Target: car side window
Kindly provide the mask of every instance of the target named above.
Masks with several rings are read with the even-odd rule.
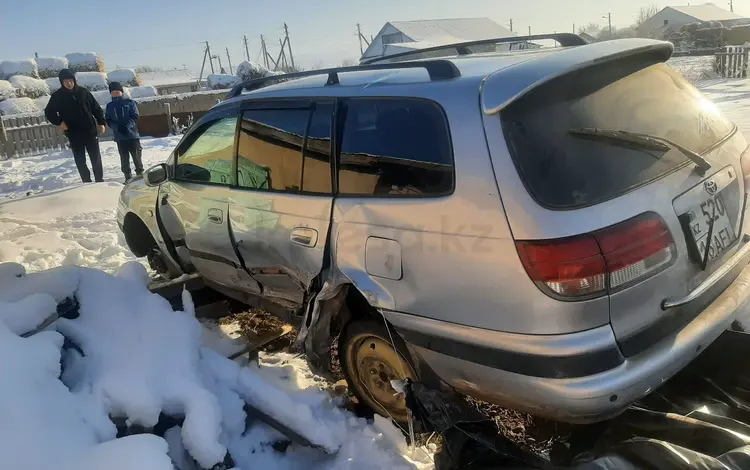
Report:
[[[234,147],[237,116],[230,116],[206,124],[192,134],[177,152],[177,162],[175,170],[175,178],[179,180],[200,183],[210,183],[232,185],[232,165],[234,158]]]
[[[380,99],[365,98],[349,100],[346,105],[339,169],[339,194],[346,196],[371,196],[388,197],[411,196],[440,196],[450,194],[454,187],[454,173],[452,147],[447,122],[441,109],[436,103],[417,99]]]
[[[328,104],[317,104],[307,108],[281,109],[255,109],[246,111],[243,115],[240,130],[238,153],[238,185],[243,188],[279,191],[294,193],[305,192],[327,194],[331,193],[330,151],[332,106]],[[303,146],[307,130],[308,138],[303,157]]]

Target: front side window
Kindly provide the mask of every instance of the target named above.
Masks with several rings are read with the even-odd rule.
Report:
[[[177,164],[175,170],[175,178],[179,180],[200,183],[210,183],[232,185],[232,164],[234,157],[234,146],[237,117],[231,116],[207,123],[188,137],[177,152]]]
[[[282,109],[258,109],[246,111],[243,115],[240,131],[238,157],[238,184],[241,188],[280,191],[294,193],[332,194],[330,159],[332,104],[313,104],[308,108]],[[305,144],[305,133],[308,139]]]
[[[425,100],[411,99],[366,99],[350,99],[345,108],[345,118],[339,168],[339,194],[351,196],[441,196],[452,193],[454,182],[453,156],[448,126],[443,113],[437,104]]]

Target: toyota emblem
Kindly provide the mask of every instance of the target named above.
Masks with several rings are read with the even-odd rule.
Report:
[[[707,180],[704,185],[706,190],[707,191],[709,195],[715,195],[717,191],[717,187],[716,183],[712,180]]]

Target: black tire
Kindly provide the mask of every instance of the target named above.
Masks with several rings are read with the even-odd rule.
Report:
[[[353,321],[347,324],[339,337],[339,357],[342,371],[349,386],[361,403],[369,407],[382,416],[392,419],[401,425],[408,422],[404,397],[389,399],[395,392],[390,385],[391,379],[403,379],[405,375],[413,380],[418,380],[416,369],[406,346],[402,340],[392,328],[389,335],[384,323],[369,319]],[[395,348],[391,342],[392,335]],[[374,392],[370,393],[371,388]]]

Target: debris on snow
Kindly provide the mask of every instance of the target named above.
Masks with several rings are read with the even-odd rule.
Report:
[[[0,101],[0,116],[27,114],[36,114],[40,111],[35,102],[31,98],[25,97],[20,98],[13,98]]]
[[[140,79],[137,73],[134,69],[119,69],[111,71],[107,74],[108,82],[117,82],[121,83],[123,87],[138,87],[142,84]]]
[[[9,82],[16,90],[16,94],[19,98],[24,97],[35,99],[43,96],[47,96],[51,93],[48,84],[43,80],[21,75],[16,75],[9,78]]]
[[[60,71],[69,67],[67,58],[61,57],[41,57],[37,59],[39,77],[43,79],[50,78],[57,78]]]
[[[104,65],[102,60],[98,54],[94,53],[71,53],[66,55],[70,69],[75,72],[104,72]]]
[[[9,81],[5,80],[0,80],[0,101],[3,101],[7,99],[16,98],[16,93],[15,88],[11,85]]]
[[[212,74],[207,76],[208,87],[214,90],[223,89],[228,89],[235,85],[239,81],[238,77],[234,75],[222,74]]]
[[[107,74],[100,72],[77,72],[75,74],[77,85],[92,91],[108,90],[108,85]]]
[[[34,59],[24,59],[22,60],[8,60],[0,62],[0,79],[7,79],[15,75],[22,75],[35,78],[39,78],[37,64]]]

